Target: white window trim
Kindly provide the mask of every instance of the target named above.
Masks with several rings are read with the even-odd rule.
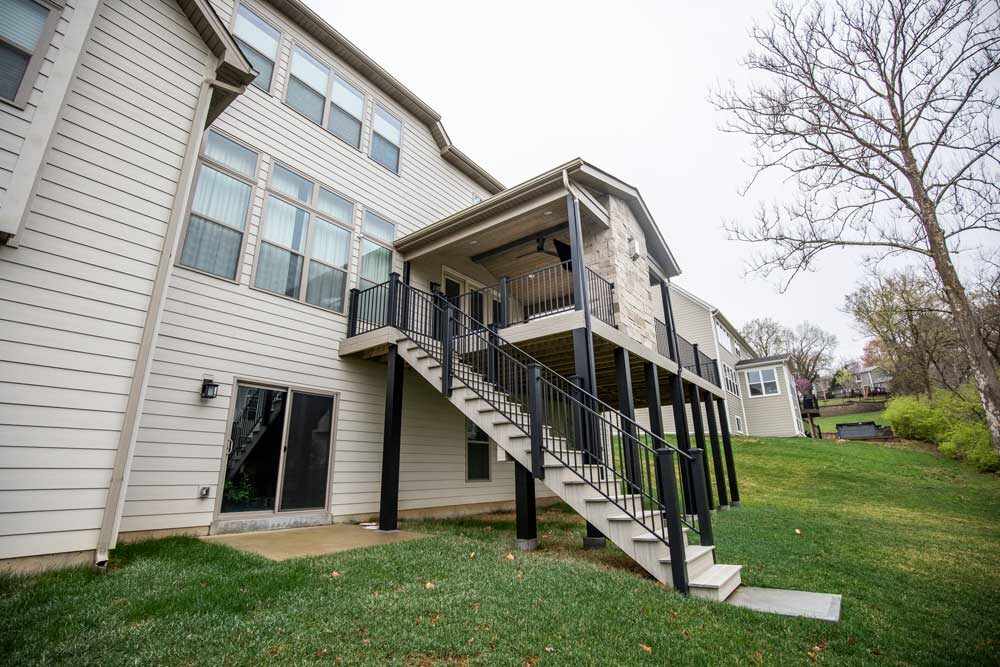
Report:
[[[260,168],[262,152],[227,133],[211,128],[204,131],[199,149],[199,154],[185,209],[184,221],[174,260],[174,266],[216,279],[240,285],[249,239],[248,232],[257,190],[256,178]],[[201,170],[206,165],[251,186],[238,258],[234,278],[230,278],[182,264],[181,259],[189,228],[193,202]],[[209,135],[212,131],[255,153],[256,159],[253,170],[254,175],[252,178],[238,172],[206,156],[205,151]],[[232,229],[229,225],[224,225]]]
[[[365,240],[389,250],[391,255],[390,264],[390,273],[395,270],[396,254],[394,248],[394,243],[399,226],[390,218],[367,206],[362,206],[358,230],[358,261],[355,281],[354,286],[358,289],[366,289],[361,287],[363,255],[362,251],[363,243]],[[393,225],[394,229],[394,237],[393,242],[387,242],[373,235],[365,233],[364,228],[365,217],[368,212]]]
[[[346,223],[338,221],[319,211],[317,205],[320,188],[325,189],[341,197],[352,204],[352,223],[358,207],[357,203],[334,189],[324,185],[282,162],[272,159],[268,175],[261,215],[258,225],[254,262],[249,285],[250,289],[314,308],[330,314],[346,316],[348,311],[350,296],[350,273],[351,259],[349,250],[348,265],[345,271],[344,293],[341,310],[331,309],[306,301],[306,294],[308,287],[308,268],[311,261],[311,250],[315,226],[314,222],[317,218],[348,232],[349,236],[348,249],[354,248],[354,230]],[[286,250],[303,258],[298,297],[292,297],[256,286],[256,277],[261,255],[261,246],[265,243]],[[263,227],[267,218],[268,201],[271,196],[288,204],[307,211],[309,217],[304,248],[301,252],[264,239]],[[312,189],[309,202],[305,203],[274,188],[272,184],[275,166],[279,166],[312,183]],[[315,260],[326,266],[330,266],[322,260]]]
[[[30,0],[49,10],[36,47],[30,54],[27,67],[13,99],[9,99],[0,97],[0,101],[22,110],[26,108],[43,63],[48,52],[64,8],[64,0]],[[22,47],[0,38],[0,43],[23,53],[27,53]]]
[[[368,132],[369,137],[367,153],[370,160],[388,172],[400,177],[402,173],[404,134],[405,124],[401,116],[392,110],[385,104],[375,98],[371,107],[371,118],[372,118]],[[399,153],[399,158],[396,172],[374,158],[371,154],[373,145],[373,138],[376,133],[374,118],[376,112],[376,108],[380,108],[400,123],[400,140],[397,146]]]
[[[747,398],[754,399],[767,398],[771,398],[782,395],[779,378],[779,371],[780,367],[776,367],[764,366],[766,367],[752,368],[742,371],[746,381],[747,387]],[[767,393],[763,386],[764,382],[761,375],[761,388],[765,393],[758,395],[753,395],[750,389],[750,385],[749,372],[759,372],[764,370],[773,370],[775,377],[776,392],[772,393]]]

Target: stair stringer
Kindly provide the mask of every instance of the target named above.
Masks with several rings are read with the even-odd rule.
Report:
[[[673,587],[669,548],[656,536],[610,501],[606,493],[586,482],[570,467],[546,454],[544,485],[593,525],[656,579],[667,586]],[[452,395],[446,398],[463,414],[487,434],[508,456],[527,468],[531,469],[530,438],[479,395],[456,378],[452,384]],[[741,566],[715,564],[714,547],[687,544],[687,531],[685,527],[685,559],[687,566],[690,592],[693,596],[720,601],[725,599],[739,586]],[[435,388],[441,388],[441,365],[418,344],[400,332],[396,332],[397,351],[411,367]]]

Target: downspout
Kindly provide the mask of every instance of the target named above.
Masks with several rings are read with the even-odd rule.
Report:
[[[106,570],[111,550],[116,544],[138,429],[152,362],[154,345],[160,324],[184,213],[189,197],[213,91],[215,87],[237,94],[242,94],[246,88],[229,85],[210,76],[202,82],[181,169],[177,192],[165,236],[144,323],[125,411],[125,415],[117,446],[112,475],[95,552],[95,568],[102,572]],[[210,67],[214,75],[214,62]]]

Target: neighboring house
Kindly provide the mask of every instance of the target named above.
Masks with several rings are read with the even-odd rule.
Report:
[[[853,390],[859,392],[864,396],[876,394],[887,394],[890,390],[892,375],[885,369],[878,366],[871,366],[856,371],[853,375]]]
[[[0,560],[11,568],[82,560],[105,566],[116,543],[161,534],[201,534],[312,525],[377,517],[383,531],[395,529],[398,514],[451,515],[518,505],[519,544],[533,544],[533,510],[536,493],[563,499],[589,520],[587,545],[613,540],[660,581],[711,599],[724,599],[740,582],[740,566],[717,564],[708,539],[712,491],[721,504],[739,502],[730,420],[753,433],[754,408],[777,398],[794,402],[780,359],[758,366],[718,312],[701,323],[679,315],[673,337],[672,298],[678,313],[698,301],[667,282],[681,273],[676,259],[636,188],[578,158],[507,189],[450,143],[438,114],[298,0],[0,0]],[[687,402],[712,428],[676,450],[655,413],[683,419]],[[636,410],[653,404],[677,409],[656,411],[647,427],[631,421]],[[710,456],[707,485],[686,484],[703,470],[695,444]],[[716,358],[742,388],[727,392],[716,377]],[[700,544],[686,544],[685,530],[702,534]]]
[[[677,284],[670,283],[672,310],[678,334],[691,346],[717,360],[731,428],[736,433],[760,436],[796,436],[805,434],[798,405],[798,397],[787,356],[776,356],[757,358],[751,347],[720,310]],[[672,415],[664,411],[668,432],[675,432]],[[689,410],[688,426],[692,423]],[[656,315],[662,317],[661,308]]]

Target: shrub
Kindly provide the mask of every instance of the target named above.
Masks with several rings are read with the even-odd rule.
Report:
[[[902,396],[889,401],[884,416],[896,434],[902,437],[929,442],[937,445],[942,453],[952,457],[967,460],[981,470],[1000,471],[1000,458],[992,446],[989,431],[978,407],[978,398],[973,387],[965,387],[960,395],[942,391],[936,392],[931,399],[913,396]]]

